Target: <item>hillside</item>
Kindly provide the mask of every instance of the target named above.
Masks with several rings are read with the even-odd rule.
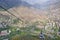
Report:
[[[56,0],[50,1],[44,4],[34,4],[34,5],[32,5],[28,3],[26,1],[18,0],[18,1],[16,0],[13,2],[13,0],[11,0],[9,1],[9,0],[5,0],[5,1],[1,0],[1,2],[0,3],[2,3],[2,4],[0,4],[0,5],[2,5],[3,7],[7,9],[7,7],[9,12],[11,12],[13,15],[17,16],[19,18],[25,22],[23,22],[24,24],[26,23],[26,24],[32,23],[37,21],[43,21],[43,22],[49,21],[50,20],[55,22],[57,21],[59,23],[58,21],[59,21],[60,18],[59,18],[60,16],[59,15],[60,15],[60,12],[59,11],[60,11],[60,6],[59,6],[60,5],[60,1],[58,0],[57,2]],[[1,14],[5,14],[5,15],[11,15],[7,12],[6,11],[0,11]],[[12,1],[13,3],[11,4]],[[4,3],[6,3],[5,5]],[[3,2],[5,2],[3,3]]]
[[[33,5],[29,2],[22,0],[0,0],[0,40],[6,40],[4,39],[9,40],[41,40],[40,37],[42,34],[44,39],[45,40],[60,40],[60,0],[51,0],[45,3],[41,4],[37,3]]]
[[[43,21],[50,20],[58,20],[60,16],[59,17],[60,13],[59,15],[60,11],[59,13],[60,9],[59,3],[60,5],[59,1],[57,4],[52,4],[48,6],[45,6],[49,8],[45,9],[41,10],[43,9],[37,9],[33,7],[21,6],[14,7],[7,10],[10,12],[19,18],[20,18],[25,22],[33,22],[43,20]],[[9,14],[7,13],[9,12],[4,11],[0,11],[0,13],[4,14],[5,13]],[[48,20],[48,18],[49,18],[49,19]]]

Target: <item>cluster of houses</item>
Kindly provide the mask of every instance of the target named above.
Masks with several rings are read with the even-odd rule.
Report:
[[[6,26],[8,26],[6,24],[2,23],[0,23],[0,35],[1,39],[6,40],[4,39],[8,39],[7,36],[11,33],[7,31],[9,31]]]
[[[2,14],[0,14],[0,40],[8,40],[8,37],[7,37],[9,34],[8,30],[9,31],[8,29],[7,31],[7,24],[9,17]]]

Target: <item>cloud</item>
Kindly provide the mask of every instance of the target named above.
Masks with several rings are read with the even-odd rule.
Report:
[[[25,1],[31,4],[37,4],[35,3],[40,4],[41,4],[50,0],[22,0]]]

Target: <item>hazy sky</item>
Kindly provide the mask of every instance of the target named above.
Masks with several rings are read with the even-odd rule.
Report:
[[[35,3],[40,4],[41,4],[50,0],[23,0],[29,2],[31,4],[37,4]]]

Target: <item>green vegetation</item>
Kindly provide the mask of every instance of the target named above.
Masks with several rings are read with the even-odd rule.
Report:
[[[4,25],[6,24],[2,25],[5,27],[2,28],[0,28],[0,32],[4,30],[8,30],[8,33],[10,31],[9,35],[1,37],[0,35],[0,40],[4,40],[3,39],[8,37],[9,40],[42,40],[38,37],[41,35],[39,35],[41,32],[41,30],[44,35],[45,39],[46,40],[60,40],[60,36],[56,34],[60,31],[58,31],[59,29],[56,23],[54,21],[53,23],[55,24],[51,25],[48,25],[47,30],[46,27],[48,22],[44,21],[39,21],[41,22],[37,21],[32,23],[27,23],[29,24],[25,25],[22,27],[14,26],[20,22],[18,19],[15,18],[11,18],[13,19],[7,22],[6,19],[4,19],[7,25],[5,26]],[[43,29],[36,27],[41,24],[38,23],[41,23],[44,27],[45,28],[41,28]],[[3,23],[2,19],[3,21],[3,18],[1,19],[0,19]],[[23,26],[24,21],[22,24]],[[51,22],[51,24],[52,24],[52,23]],[[54,25],[54,26],[53,27],[53,25]]]
[[[40,40],[39,35],[38,31],[39,32],[41,32],[41,29],[38,28],[34,25],[29,25],[31,26],[19,28],[18,32],[16,29],[17,29],[16,27],[15,31],[12,31],[10,35],[10,40]],[[51,37],[50,37],[47,35],[45,35],[45,40],[60,40],[60,37],[55,34],[57,31],[56,30],[59,30],[57,29],[54,27],[53,26],[53,30],[55,31],[54,33],[50,33],[51,35]],[[35,24],[35,23],[34,22],[34,24]],[[56,24],[55,25],[56,27]],[[13,27],[13,29],[14,29],[14,28]],[[32,30],[32,31],[31,32],[31,30]],[[43,32],[44,34],[44,31]],[[38,34],[37,35],[37,33],[38,33]],[[54,36],[54,37],[53,38],[53,36]]]

